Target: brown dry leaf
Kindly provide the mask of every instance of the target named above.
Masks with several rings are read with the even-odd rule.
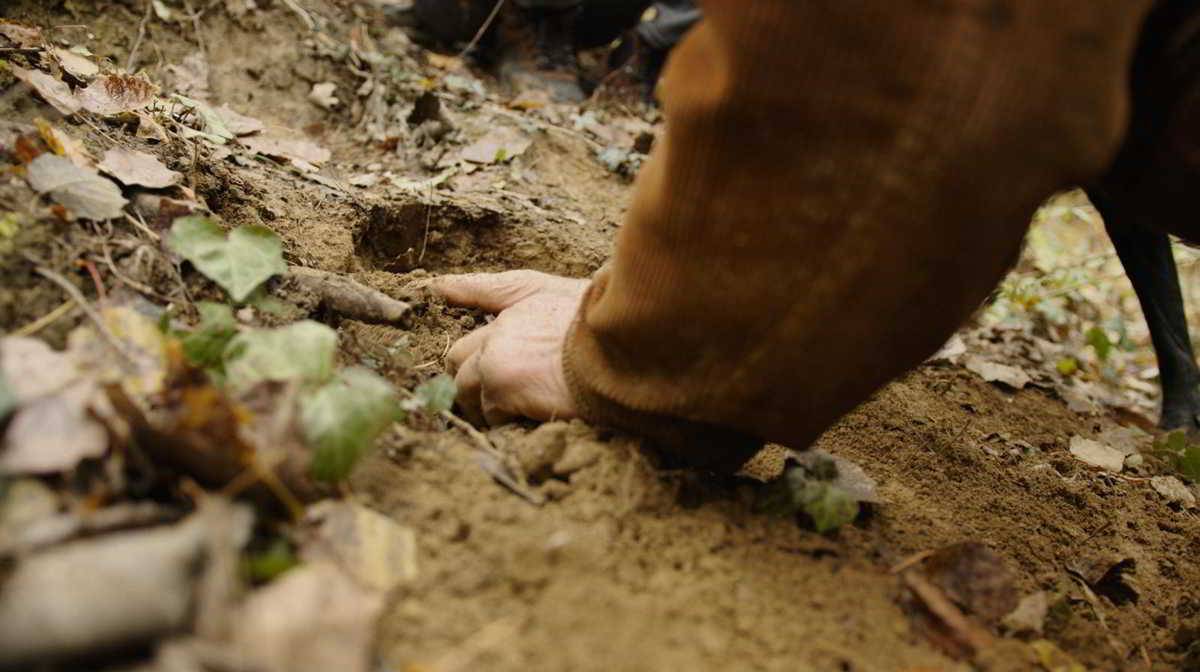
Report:
[[[1092,466],[1116,473],[1121,472],[1124,466],[1125,455],[1120,451],[1102,443],[1076,435],[1071,437],[1069,449],[1071,454],[1080,460]]]
[[[67,158],[50,154],[42,154],[28,164],[26,177],[28,182],[37,193],[48,194],[78,217],[100,221],[116,218],[121,215],[126,202],[116,184],[94,172],[80,167]]]
[[[986,360],[978,356],[972,355],[965,358],[964,367],[982,377],[985,381],[1001,383],[1015,389],[1022,389],[1031,381],[1030,376],[1024,371],[1016,367],[997,363]]]
[[[263,672],[368,672],[371,668],[371,647],[376,621],[383,607],[383,594],[365,590],[357,585],[332,564],[321,562],[292,569],[267,586],[251,594],[235,617],[234,636],[236,645],[244,659]]]
[[[365,588],[386,592],[402,582],[414,580],[417,575],[416,536],[412,529],[401,525],[387,516],[352,502],[325,500],[309,507],[306,513],[304,534],[301,544],[301,555],[306,562],[328,560],[338,565]]]
[[[55,154],[66,157],[82,169],[92,170],[95,166],[95,161],[81,141],[77,140],[64,131],[56,128],[44,119],[38,118],[35,122],[42,138]]]
[[[138,119],[138,125],[135,137],[159,143],[164,143],[168,141],[168,136],[164,128],[154,119],[152,115],[145,112],[136,112]]]
[[[310,170],[315,166],[328,161],[331,157],[331,153],[326,149],[312,142],[294,137],[281,135],[278,132],[241,138],[239,142],[252,151],[269,157],[287,160],[302,170]]]
[[[138,185],[150,188],[165,188],[179,183],[182,179],[181,174],[168,168],[152,155],[147,153],[118,147],[108,150],[103,157],[99,167],[103,171],[127,186]]]
[[[100,457],[108,449],[108,436],[104,426],[91,416],[90,409],[98,389],[91,383],[85,380],[57,393],[41,397],[21,406],[12,419],[4,436],[4,446],[0,454],[0,475],[47,474],[72,470],[82,459]]]
[[[1003,618],[1002,623],[1006,631],[1013,634],[1033,633],[1040,635],[1043,631],[1045,621],[1049,608],[1049,599],[1046,591],[1039,591],[1022,598],[1017,607]]]
[[[96,79],[88,86],[77,93],[78,102],[88,111],[103,116],[114,116],[139,110],[148,106],[154,100],[158,88],[142,77],[122,74],[110,74]]]
[[[460,155],[462,159],[474,163],[485,164],[505,162],[525,152],[531,144],[531,140],[517,131],[506,127],[498,127],[489,132],[485,136],[463,149]]]
[[[31,87],[42,98],[59,112],[68,116],[77,112],[82,104],[75,98],[67,84],[56,78],[37,70],[28,70],[10,64],[9,68],[16,77]]]
[[[210,69],[208,62],[203,52],[197,51],[183,58],[179,64],[169,65],[166,69],[173,79],[174,85],[174,90],[191,98],[202,100],[208,99],[210,95],[209,77]]]
[[[984,544],[976,542],[965,542],[940,549],[928,558],[924,565],[924,572],[933,583],[939,587],[957,604],[989,625],[995,625],[1018,605],[1018,595],[1015,585],[1015,577],[1001,556]]]
[[[220,107],[215,109],[216,114],[220,117],[229,131],[238,136],[248,135],[260,132],[264,129],[264,124],[257,119],[240,114],[229,107],[228,104],[224,104]]]
[[[64,71],[79,80],[89,80],[99,74],[100,68],[95,62],[85,56],[64,48],[56,47],[50,50]]]
[[[26,49],[35,48],[41,45],[44,40],[41,28],[4,19],[0,19],[0,37],[5,37],[15,48]]]

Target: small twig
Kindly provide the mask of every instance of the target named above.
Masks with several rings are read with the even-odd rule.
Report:
[[[310,31],[314,31],[316,28],[316,23],[308,12],[294,1],[296,0],[283,0],[283,3],[294,13],[298,16]]]
[[[49,313],[28,324],[15,330],[11,335],[20,337],[32,335],[40,331],[72,311],[76,306],[75,300],[69,299]]]
[[[539,493],[531,490],[528,484],[521,475],[514,476],[507,473],[507,456],[493,445],[489,439],[472,425],[450,411],[441,411],[440,416],[452,425],[466,433],[481,453],[496,464],[499,468],[495,470],[487,470],[490,475],[511,491],[535,506],[539,506],[545,503],[545,498]],[[409,396],[413,396],[411,392],[406,391]]]
[[[201,30],[201,26],[199,20],[199,14],[193,10],[190,0],[183,0],[185,10],[191,20],[198,45],[202,54],[207,55],[207,48]]]
[[[972,654],[988,648],[993,644],[994,638],[990,633],[966,616],[942,591],[919,574],[910,571],[901,575],[904,582],[920,600],[927,610],[936,617],[949,629],[951,636],[970,650]]]
[[[146,0],[146,9],[139,25],[137,36],[128,56],[126,68],[126,72],[133,72],[133,68],[135,63],[137,53],[144,39],[148,23],[152,14],[153,4],[152,0]]]
[[[505,0],[497,0],[489,15],[470,41],[459,53],[457,58],[462,59],[475,48],[495,20],[499,13],[505,3]]]
[[[96,327],[98,332],[113,350],[124,359],[126,364],[136,367],[136,360],[125,349],[119,340],[112,333],[104,322],[102,317],[88,302],[81,292],[63,276],[45,267],[36,267],[36,272],[56,284],[74,300]]]
[[[934,550],[925,550],[913,554],[903,559],[891,567],[889,572],[893,574],[898,574],[922,562],[930,557],[934,554]]]
[[[76,263],[86,269],[92,281],[97,294],[98,300],[102,303],[107,302],[107,292],[95,263],[90,260],[79,260]]]

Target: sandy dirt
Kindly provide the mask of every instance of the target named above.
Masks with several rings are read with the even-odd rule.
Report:
[[[915,602],[891,567],[919,553],[970,540],[989,545],[1011,569],[1021,596],[1044,590],[1051,601],[1043,636],[1092,670],[1200,670],[1200,520],[1195,510],[1172,505],[1150,487],[1147,473],[1109,474],[1090,469],[1067,452],[1071,436],[1094,437],[1117,426],[1118,415],[1075,413],[1053,388],[1015,390],[983,380],[957,363],[929,363],[885,388],[827,432],[815,446],[855,462],[877,481],[883,501],[854,524],[828,536],[755,510],[755,480],[661,470],[635,439],[571,423],[507,426],[489,432],[496,447],[533,461],[541,451],[564,451],[571,459],[533,486],[549,500],[536,507],[498,484],[480,467],[470,439],[454,428],[396,426],[351,480],[357,498],[417,531],[419,577],[391,593],[375,639],[386,670],[443,672],[459,670],[899,670],[1040,669],[1013,648],[968,662],[954,659],[926,630]],[[455,132],[440,144],[450,154],[499,125],[529,138],[533,144],[513,162],[455,174],[437,187],[332,187],[267,161],[245,164],[211,155],[188,155],[175,146],[143,146],[187,176],[187,183],[227,224],[265,224],[284,238],[288,263],[343,273],[417,306],[406,329],[315,314],[338,329],[344,361],[369,365],[408,387],[441,371],[447,345],[487,319],[476,312],[447,307],[424,293],[423,283],[440,273],[526,267],[585,278],[605,261],[633,187],[595,159],[597,141],[567,122],[524,121],[483,73],[490,99],[449,92],[443,106]],[[348,100],[357,84],[341,63],[319,54],[299,19],[277,2],[239,18],[212,2],[197,25],[150,23],[138,60],[153,80],[170,81],[168,67],[203,49],[210,67],[211,98],[265,121],[301,130],[335,152],[322,177],[343,182],[358,173],[391,171],[402,180],[428,180],[442,172],[424,150],[393,148],[364,138],[352,109],[324,111],[306,100],[312,82],[334,81]],[[0,16],[49,25],[88,25],[92,51],[124,61],[143,15],[136,3],[56,3],[6,2]],[[0,272],[0,327],[8,332],[54,309],[65,297],[31,274],[29,262],[11,256]],[[379,13],[342,3],[303,2],[339,41],[355,26],[367,25],[384,47],[398,41]],[[19,247],[64,265],[91,234],[44,222],[23,235]],[[147,267],[126,249],[114,261],[125,273],[167,293],[175,291],[169,270]],[[0,109],[10,122],[27,123],[46,111],[23,100]],[[449,74],[412,47],[415,79]],[[69,129],[98,150],[113,142],[85,126]],[[42,335],[53,342],[81,318],[73,314]],[[29,196],[3,186],[0,201],[9,210]],[[284,284],[275,289],[305,311],[305,296]]]

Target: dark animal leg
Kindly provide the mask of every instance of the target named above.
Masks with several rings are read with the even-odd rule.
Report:
[[[1109,235],[1137,295],[1147,322],[1158,361],[1162,391],[1162,410],[1160,426],[1167,429],[1200,430],[1200,370],[1197,366],[1190,339],[1176,266],[1171,251],[1169,237],[1165,232],[1148,228],[1127,216],[1115,202],[1098,190],[1090,190],[1089,195],[1102,216]]]

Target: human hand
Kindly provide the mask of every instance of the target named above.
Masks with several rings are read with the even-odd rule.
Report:
[[[482,419],[493,426],[520,416],[540,420],[575,418],[578,414],[563,372],[563,350],[567,333],[589,284],[589,280],[565,278],[528,270],[443,276],[433,282],[432,289],[452,305],[477,308],[499,315],[491,323],[473,331],[456,342],[447,354],[447,365],[455,378],[458,391],[457,401],[472,420]]]

